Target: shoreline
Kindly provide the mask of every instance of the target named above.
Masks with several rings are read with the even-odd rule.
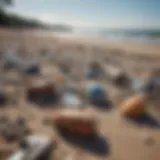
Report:
[[[31,46],[32,48],[33,43],[30,43],[33,41],[35,44],[34,48],[35,46],[36,48],[36,44],[44,42],[45,46],[47,41],[48,43],[47,47],[48,46],[52,45],[53,42],[59,43],[59,42],[64,44],[64,43],[72,45],[80,45],[84,47],[96,47],[97,49],[109,51],[118,52],[124,55],[135,55],[147,56],[151,57],[160,58],[160,45],[144,44],[140,43],[122,42],[112,42],[108,40],[97,38],[85,37],[83,36],[60,34],[43,31],[42,32],[38,30],[21,30],[9,29],[11,30],[1,28],[0,31],[0,44],[2,41],[3,45],[5,43],[4,47],[8,44],[22,44],[22,46]],[[1,44],[3,48],[3,46],[1,43],[0,46]]]

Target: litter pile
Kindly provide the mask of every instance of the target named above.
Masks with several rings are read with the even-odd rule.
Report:
[[[35,62],[20,56],[14,52],[12,53],[4,54],[2,67],[3,69],[3,73],[9,73],[13,71],[17,73],[21,77],[20,82],[17,81],[16,87],[22,87],[21,92],[15,91],[14,96],[20,96],[22,97],[17,97],[18,101],[17,105],[21,105],[20,99],[24,99],[25,108],[28,105],[35,106],[43,112],[47,106],[51,109],[52,117],[49,124],[59,133],[63,132],[69,134],[75,135],[79,137],[84,138],[88,141],[93,142],[93,139],[101,135],[98,129],[98,118],[93,113],[88,111],[89,105],[91,109],[95,106],[100,109],[105,108],[111,108],[112,105],[111,94],[108,88],[108,84],[112,87],[121,92],[128,91],[131,96],[122,102],[119,109],[116,109],[121,116],[129,118],[137,118],[141,117],[147,113],[146,102],[151,95],[160,93],[160,76],[158,75],[158,71],[148,78],[144,79],[140,77],[131,77],[125,70],[120,67],[115,66],[108,63],[102,65],[102,64],[94,61],[87,65],[87,72],[83,79],[77,82],[68,74],[72,72],[74,65],[67,61],[61,60],[60,59],[57,54],[55,60],[53,55],[54,63],[47,68],[51,68],[51,73],[56,68],[56,73],[50,76],[48,75],[43,75],[42,71],[45,64],[39,58]],[[5,117],[0,117],[0,137],[8,143],[18,142],[20,148],[17,152],[10,156],[9,160],[48,160],[55,148],[55,141],[47,136],[40,136],[32,134],[32,133],[27,122],[24,118],[20,117],[12,121]],[[4,92],[0,92],[0,108],[4,108],[9,100],[9,96]],[[88,83],[91,79],[94,83],[89,83],[83,86],[83,90],[81,89],[84,78]],[[44,49],[41,54],[42,57],[49,56]],[[75,88],[68,85],[73,82],[75,84]],[[12,80],[7,80],[6,84],[10,84]],[[80,94],[79,90],[83,91],[85,92]],[[1,82],[2,87],[4,83]]]

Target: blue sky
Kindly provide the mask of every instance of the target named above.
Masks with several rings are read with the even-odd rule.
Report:
[[[160,28],[160,0],[15,0],[15,5],[10,8],[11,11],[26,16],[35,18],[48,23],[62,23],[69,24],[74,26],[93,27],[93,26],[97,27],[130,28],[130,27],[137,28]]]

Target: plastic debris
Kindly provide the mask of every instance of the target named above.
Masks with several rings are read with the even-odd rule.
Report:
[[[54,124],[56,127],[58,129],[71,133],[81,136],[88,137],[92,137],[96,135],[97,135],[96,121],[95,117],[91,113],[79,111],[77,110],[61,110],[61,111],[54,113],[53,118]]]
[[[129,80],[126,74],[122,68],[116,67],[112,65],[105,65],[105,69],[106,73],[108,79],[112,81],[112,83],[114,83],[116,85],[121,86],[128,85],[129,81]]]
[[[62,105],[63,105],[67,107],[78,108],[82,105],[82,101],[79,95],[75,94],[76,93],[65,92],[62,96],[61,101]]]
[[[43,83],[36,83],[38,84],[33,84],[33,85],[27,88],[27,92],[26,95],[28,100],[37,104],[42,105],[49,104],[57,102],[58,96],[55,88],[53,84]]]
[[[136,79],[132,81],[132,89],[137,93],[145,93],[148,89],[149,91],[149,86],[148,81],[146,81],[143,79]]]
[[[91,79],[96,78],[100,78],[104,76],[104,72],[100,70],[95,71],[97,70],[89,70],[87,73],[87,78]]]
[[[90,79],[99,78],[100,78],[104,77],[104,72],[102,68],[99,63],[95,62],[94,62],[90,64],[86,77]]]
[[[144,96],[137,95],[132,97],[131,97],[123,102],[120,107],[120,110],[121,114],[127,117],[133,118],[137,118],[145,114],[145,103],[143,97]]]
[[[3,60],[3,65],[5,69],[17,68],[15,69],[21,68],[22,65],[23,67],[24,62],[22,58],[21,58],[17,55],[16,55],[15,51],[10,51],[4,55]]]
[[[16,71],[21,71],[19,72],[27,74],[31,75],[38,74],[40,73],[40,68],[38,62],[34,60],[35,61],[31,60],[27,60],[19,56],[17,52],[16,54],[15,51],[9,51],[8,53],[4,55],[3,60],[3,65],[5,69],[13,69],[11,68],[18,70]]]
[[[21,149],[11,156],[8,160],[40,160],[46,160],[50,158],[51,158],[52,150],[53,150],[55,146],[54,142],[50,138],[43,136],[36,135],[32,135],[27,137],[22,141],[21,141],[20,145]]]
[[[102,106],[104,105],[108,105],[108,99],[107,94],[105,90],[101,85],[97,84],[92,84],[94,85],[90,85],[87,89],[87,95],[90,102],[95,105]]]
[[[137,92],[146,94],[149,97],[147,98],[152,97],[156,98],[157,97],[159,99],[158,95],[160,94],[160,78],[155,75],[149,75],[151,74],[147,75],[149,74],[145,75],[145,77],[139,78],[135,80],[133,80],[132,85],[132,89]]]

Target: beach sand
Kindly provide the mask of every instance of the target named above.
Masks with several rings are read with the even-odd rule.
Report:
[[[101,137],[102,137],[97,150],[101,150],[102,147],[102,153],[97,152],[93,148],[93,150],[79,146],[78,147],[60,137],[52,127],[44,125],[41,121],[46,117],[52,117],[54,109],[39,109],[26,102],[22,95],[20,99],[21,91],[19,92],[19,100],[18,104],[9,106],[8,108],[0,109],[0,115],[7,115],[11,118],[21,115],[27,119],[34,133],[45,134],[55,138],[58,142],[58,146],[54,154],[54,159],[59,160],[156,160],[160,159],[160,130],[158,128],[144,124],[139,124],[121,117],[118,111],[121,101],[129,96],[129,94],[117,89],[113,86],[103,81],[103,82],[107,89],[110,98],[114,105],[114,109],[107,111],[95,108],[87,104],[85,107],[89,110],[96,113],[99,120],[98,123],[98,127]],[[93,60],[101,61],[107,59],[111,63],[122,66],[129,72],[138,73],[136,72],[151,70],[152,68],[160,66],[160,46],[136,44],[126,43],[128,44],[114,44],[106,41],[80,38],[76,37],[64,37],[37,35],[32,31],[10,31],[1,29],[0,34],[0,51],[4,51],[14,45],[23,46],[28,53],[29,54],[37,56],[38,52],[42,49],[47,49],[50,53],[61,55],[58,57],[68,56],[68,59],[71,59],[75,61],[75,74],[74,76],[79,78],[78,85],[89,83],[91,83],[82,78],[82,76],[86,69],[88,63]],[[153,106],[147,105],[148,109],[152,115],[160,116],[159,106]],[[4,148],[13,148],[16,150],[15,144],[11,145],[6,143],[0,139],[0,150]],[[145,138],[150,138],[153,140],[153,144],[145,144]],[[47,75],[45,76],[51,79],[56,75],[52,75]],[[54,65],[50,65],[53,71]],[[49,74],[50,72],[45,73]]]

